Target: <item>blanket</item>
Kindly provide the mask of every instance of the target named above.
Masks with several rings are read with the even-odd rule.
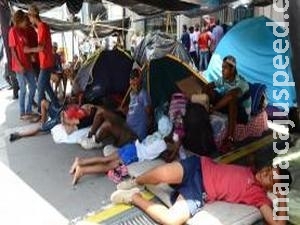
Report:
[[[51,129],[51,133],[54,141],[55,143],[59,143],[74,144],[79,143],[79,142],[83,137],[87,137],[88,133],[90,128],[89,127],[78,130],[68,135],[65,130],[62,124],[59,124],[57,125]]]

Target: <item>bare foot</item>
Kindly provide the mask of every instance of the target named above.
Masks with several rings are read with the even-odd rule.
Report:
[[[74,174],[75,171],[77,166],[79,166],[79,159],[80,158],[76,157],[69,171],[70,174]]]
[[[79,180],[83,175],[83,174],[82,170],[80,166],[77,166],[75,169],[75,174],[74,172],[73,178],[72,185],[76,185]]]

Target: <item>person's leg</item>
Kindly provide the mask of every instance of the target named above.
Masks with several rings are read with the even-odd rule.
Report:
[[[206,70],[208,66],[208,62],[209,52],[207,51],[205,52],[204,53],[204,58],[203,56],[204,60],[204,66],[203,70]]]
[[[46,99],[43,99],[41,103],[41,120],[40,118],[41,123],[45,123],[47,121],[48,117],[48,111],[50,104]]]
[[[21,119],[22,119],[26,112],[25,111],[25,105],[26,89],[26,80],[24,74],[18,73],[17,76],[18,84],[20,88],[19,95],[19,101],[20,115]]]
[[[9,138],[10,142],[11,142],[15,141],[24,137],[27,137],[34,136],[40,132],[40,127],[38,124],[37,127],[32,128],[31,130],[27,130],[19,132],[12,133]]]
[[[202,71],[203,71],[203,53],[200,49],[200,53],[199,64],[199,70]]]
[[[94,117],[93,122],[88,135],[88,138],[90,138],[94,135],[95,135],[98,130],[104,121],[104,109],[100,107],[97,110],[97,111]]]
[[[161,183],[174,184],[179,184],[182,182],[183,174],[183,169],[182,165],[178,162],[173,162],[171,163],[165,164],[152,169],[152,170],[146,172],[139,176],[135,178],[135,181],[138,185],[153,184],[153,185]]]
[[[28,100],[26,108],[26,114],[31,114],[32,112],[32,107],[36,90],[36,83],[35,78],[32,72],[26,72],[25,75],[25,77],[29,87],[29,91]]]
[[[82,176],[92,174],[104,173],[109,171],[110,170],[118,167],[120,162],[118,155],[117,157],[113,157],[112,154],[109,158],[109,160],[104,158],[108,158],[108,157],[103,157],[104,161],[103,159],[103,162],[99,162],[99,159],[93,159],[98,163],[90,164],[83,166],[80,165],[76,166],[74,173],[73,178],[72,184],[75,185]],[[92,161],[91,159],[90,163]]]
[[[238,105],[238,99],[239,91],[237,90],[233,90],[229,92],[219,101],[217,103],[212,109],[217,111],[225,107],[229,108],[228,109],[228,132],[227,136],[233,138],[235,128],[237,120]]]
[[[171,225],[179,225],[183,224],[190,218],[190,214],[189,209],[187,203],[183,198],[181,195],[179,195],[174,205],[170,208],[169,209],[165,206],[161,204],[154,203],[145,199],[138,193],[132,196],[132,204],[133,204],[141,209],[148,215],[153,219],[160,224]]]
[[[47,70],[44,70],[45,87],[45,91],[50,99],[50,101],[55,105],[53,106],[57,106],[59,105],[58,102],[57,96],[55,94],[51,86],[50,81],[51,76],[51,72],[48,68]]]
[[[38,83],[37,87],[38,93],[38,109],[40,113],[41,110],[41,103],[44,98],[45,100],[45,86],[47,81],[46,76],[48,75],[44,72],[46,71],[42,69],[41,68],[40,73],[38,77]]]

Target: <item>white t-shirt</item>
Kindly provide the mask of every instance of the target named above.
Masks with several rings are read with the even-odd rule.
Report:
[[[190,52],[192,52],[196,51],[196,44],[193,42],[197,42],[197,38],[195,32],[191,33],[190,34]]]
[[[150,160],[157,158],[162,152],[166,150],[167,146],[166,142],[164,140],[161,135],[160,136],[158,132],[156,132],[152,135],[148,135],[147,138],[140,142],[137,139],[135,143],[138,159],[139,161]]]

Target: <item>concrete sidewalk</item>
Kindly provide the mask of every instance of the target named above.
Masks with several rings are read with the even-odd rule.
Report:
[[[2,170],[7,173],[13,172],[33,190],[37,196],[41,196],[45,200],[60,213],[62,217],[69,220],[86,215],[88,213],[98,210],[110,202],[109,198],[111,193],[115,190],[115,186],[105,175],[95,176],[88,176],[81,179],[75,188],[71,185],[72,177],[68,172],[73,160],[77,156],[82,156],[87,157],[101,154],[100,150],[90,151],[85,151],[78,145],[55,144],[52,139],[51,135],[44,135],[22,139],[12,143],[7,140],[10,133],[24,127],[29,127],[28,123],[20,121],[18,111],[18,101],[13,101],[11,91],[3,90],[0,93],[0,162],[6,166],[8,170]],[[11,184],[7,183],[5,187],[0,184],[0,194],[9,196],[17,195],[17,193],[27,193],[26,188],[20,185],[20,188],[13,189],[9,188]],[[19,207],[30,210],[32,204],[26,199],[19,198],[11,198],[11,206]],[[3,211],[0,209],[0,219]],[[3,176],[2,171],[0,171],[1,179]],[[9,210],[14,210],[14,207],[10,207]],[[10,173],[7,177],[13,177]],[[3,179],[2,182],[10,182]],[[0,224],[9,224],[3,223],[0,220]],[[31,223],[21,223],[24,224],[33,224]],[[13,212],[18,215],[17,211]],[[1,202],[3,198],[0,196]]]

